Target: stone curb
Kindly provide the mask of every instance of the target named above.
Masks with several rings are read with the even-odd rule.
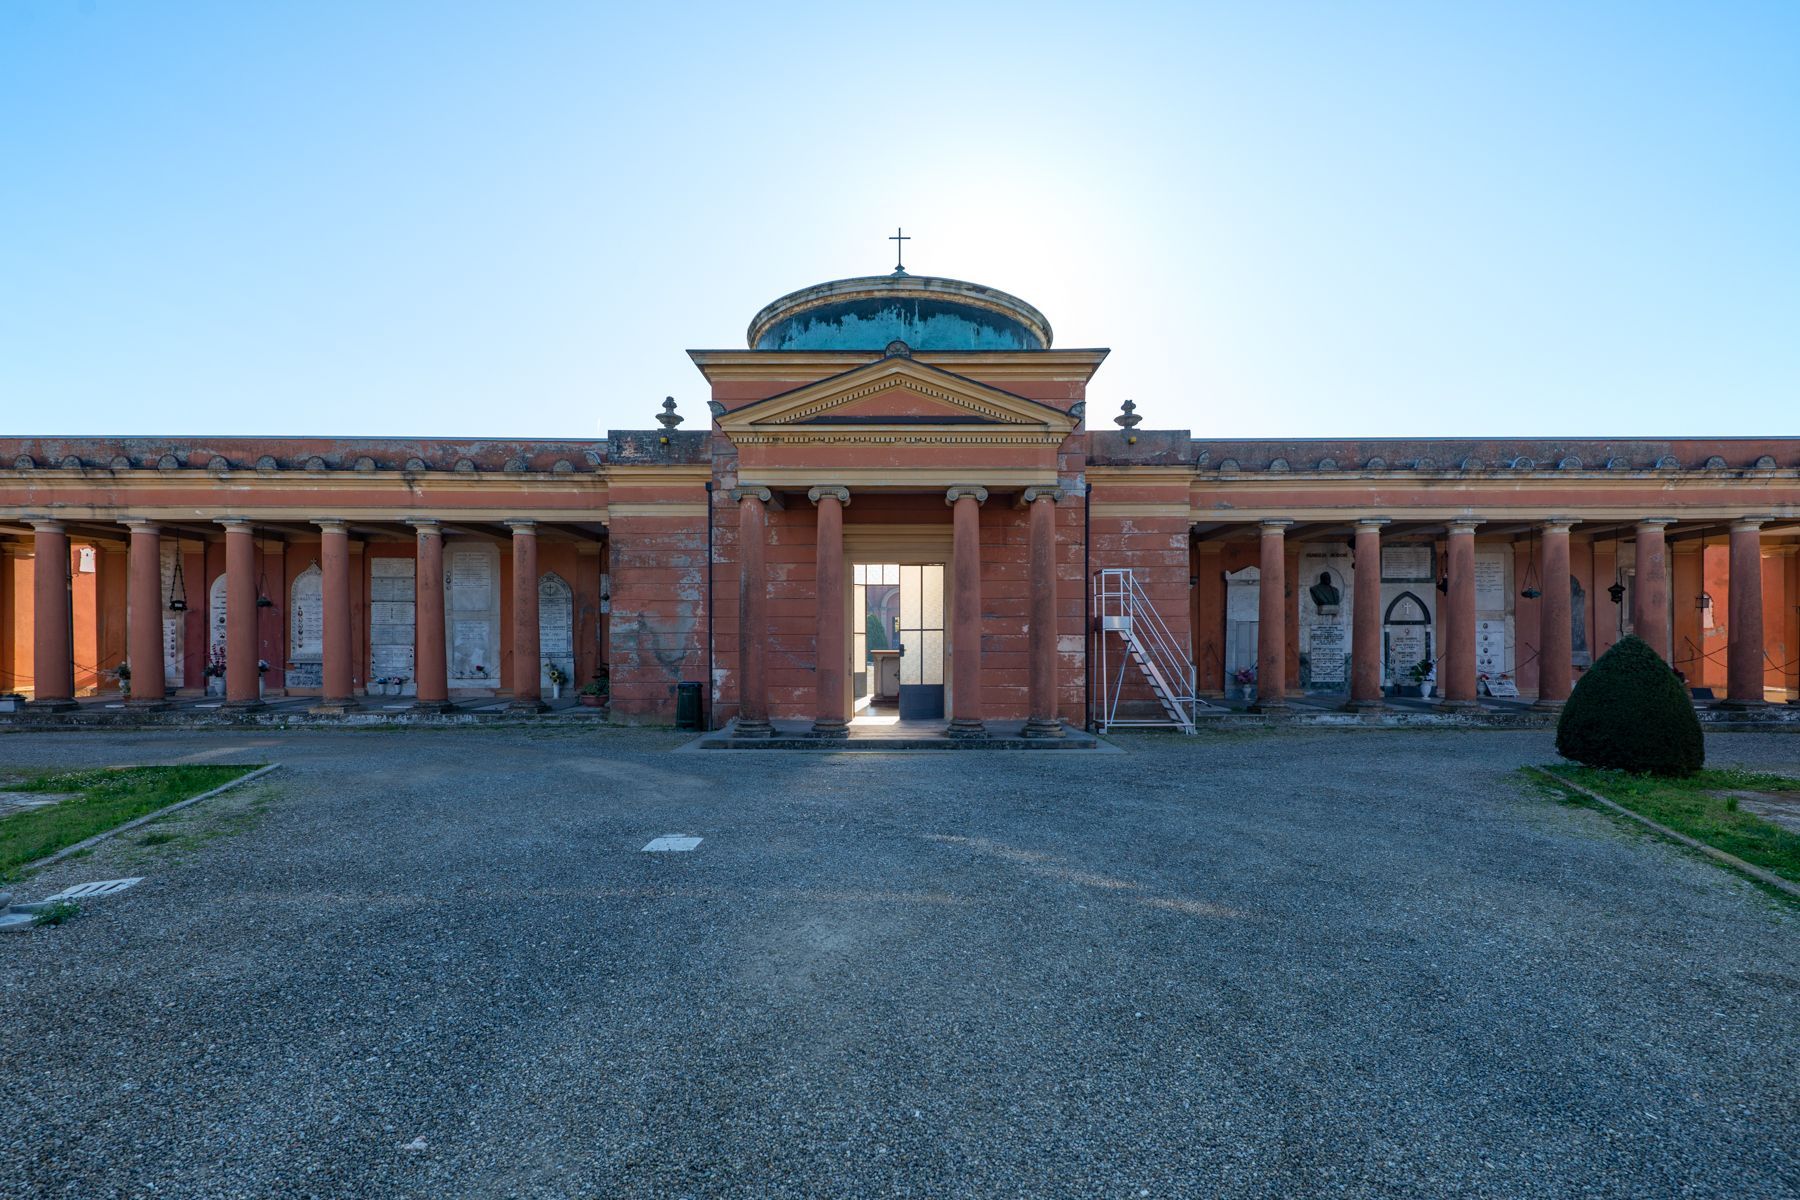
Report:
[[[1666,837],[1800,900],[1800,886],[1737,857],[1656,822],[1588,788],[1560,776],[1542,767],[1527,765],[1526,770],[1556,785],[1575,792]]]
[[[272,763],[230,781],[206,792],[181,800],[149,813],[140,816],[109,830],[99,833],[38,860],[24,864],[18,869],[21,873],[46,867],[78,852],[88,849],[117,835],[204,800],[214,797],[240,785],[267,775],[280,767],[280,763]]]

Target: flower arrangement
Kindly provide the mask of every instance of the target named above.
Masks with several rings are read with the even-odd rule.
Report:
[[[1249,686],[1255,684],[1257,677],[1256,667],[1252,666],[1247,666],[1232,672],[1232,681],[1240,686]]]
[[[1408,673],[1410,678],[1416,683],[1421,683],[1427,680],[1433,673],[1433,664],[1431,660],[1422,658],[1409,669]]]
[[[257,664],[259,675],[267,673],[270,668],[270,664],[265,660],[259,659]]]
[[[226,674],[226,662],[223,650],[215,649],[203,669],[203,675],[210,678],[223,678]]]
[[[128,662],[121,661],[113,674],[122,682],[128,682],[131,677],[131,670]]]
[[[554,661],[546,661],[544,665],[547,677],[553,685],[562,686],[569,681],[567,674]]]
[[[485,665],[477,664],[473,668],[474,674],[479,677],[486,678],[488,675],[488,671]]]

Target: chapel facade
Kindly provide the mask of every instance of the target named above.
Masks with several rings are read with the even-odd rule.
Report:
[[[706,421],[667,402],[655,426],[588,441],[152,437],[0,439],[0,687],[49,712],[107,699],[146,710],[210,692],[235,710],[296,696],[324,714],[371,705],[542,707],[549,693],[605,679],[614,721],[667,724],[682,684],[700,685],[706,725],[753,738],[783,727],[834,738],[873,704],[977,739],[1004,725],[1029,738],[1209,701],[1277,711],[1298,701],[1372,710],[1421,691],[1448,709],[1506,695],[1557,706],[1581,672],[1625,633],[1642,635],[1704,697],[1747,710],[1800,698],[1800,438],[1234,440],[1142,427],[1135,411],[1091,422],[1085,392],[1109,351],[1055,346],[1049,320],[1021,299],[982,285],[899,272],[820,284],[779,298],[752,319],[744,348],[690,351],[710,390]]]

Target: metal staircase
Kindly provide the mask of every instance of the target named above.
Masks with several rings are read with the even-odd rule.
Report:
[[[1133,576],[1133,570],[1114,568],[1097,571],[1093,583],[1093,610],[1096,620],[1094,649],[1101,683],[1101,700],[1098,724],[1102,731],[1115,727],[1176,727],[1189,734],[1194,733],[1197,707],[1212,707],[1196,695],[1196,669]],[[1163,711],[1162,717],[1121,718],[1118,714],[1128,667],[1136,667]],[[1116,676],[1110,662],[1117,658]]]

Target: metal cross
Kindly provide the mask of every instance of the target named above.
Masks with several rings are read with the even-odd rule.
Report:
[[[912,240],[909,236],[903,235],[902,227],[897,227],[896,235],[886,240],[895,240],[897,244],[896,251],[897,255],[896,272],[903,272],[903,241]]]

